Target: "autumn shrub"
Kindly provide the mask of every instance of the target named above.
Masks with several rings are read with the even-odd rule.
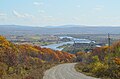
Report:
[[[4,69],[0,69],[0,77],[1,79],[3,75],[6,75],[6,71],[5,73]]]
[[[106,70],[108,69],[108,65],[107,65],[103,63],[98,62],[90,65],[92,67],[91,70],[92,68],[91,73],[93,73],[95,76],[100,77],[104,77],[105,75]]]
[[[83,72],[89,73],[91,69],[90,67],[86,66],[85,65],[82,69],[82,73]]]
[[[84,72],[89,73],[90,72],[90,68],[88,68],[88,66],[84,63],[81,62],[75,65],[75,69],[79,72]]]
[[[8,69],[8,73],[11,74],[15,73],[15,69],[13,67],[9,67]]]
[[[6,70],[7,72],[8,66],[4,63],[0,62],[0,78],[4,75],[8,74],[7,73]]]
[[[28,76],[24,78],[22,79],[35,79],[35,78],[31,76]]]
[[[38,73],[42,74],[39,79],[42,78],[43,74],[43,72],[47,69],[48,69],[53,66],[53,65],[46,63],[49,62],[56,63],[56,62],[60,63],[62,61],[63,63],[68,62],[72,62],[75,57],[75,56],[76,55],[65,52],[59,51],[55,51],[51,49],[46,48],[42,48],[38,46],[34,46],[27,44],[22,45],[14,44],[10,42],[4,37],[0,35],[0,79],[3,75],[5,77],[7,75],[9,76],[4,79],[14,79],[15,77],[18,78],[15,76],[20,76],[25,77],[27,73],[28,74],[31,70],[36,70],[36,72],[39,67]],[[30,78],[29,76],[28,78]]]
[[[120,58],[114,58],[113,61],[118,65],[120,65]]]
[[[100,47],[98,49],[98,47],[94,49],[93,50],[87,58],[86,60],[91,62],[85,64],[85,65],[82,66],[79,64],[76,69],[77,69],[82,72],[86,73],[90,73],[91,76],[94,76],[99,77],[105,79],[120,79],[120,41],[113,43],[110,47],[106,46]],[[85,57],[84,58],[85,60]]]
[[[106,74],[104,75],[112,79],[120,79],[120,66],[119,66],[115,64],[111,64],[105,72],[104,74]]]

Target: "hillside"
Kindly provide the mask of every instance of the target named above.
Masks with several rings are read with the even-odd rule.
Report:
[[[81,62],[75,66],[77,67],[75,67],[77,71],[84,73],[84,74],[93,76],[103,79],[120,79],[120,41],[113,43],[110,47],[106,46],[100,47],[98,47],[92,50],[93,51],[89,53],[79,52],[76,54],[78,62],[79,61]]]
[[[69,62],[73,61],[73,60],[75,57],[75,55],[64,52],[58,51],[54,51],[50,49],[46,48],[42,48],[37,46],[27,45],[16,45],[6,40],[5,37],[1,36],[0,37],[0,78],[4,77],[8,75],[12,75],[14,74],[18,75],[22,75],[23,79],[24,77],[24,75],[29,71],[33,69],[45,67],[48,67],[43,65],[45,65],[45,63],[60,63]],[[10,79],[8,76],[6,79]],[[18,77],[14,78],[16,79]],[[51,66],[50,64],[49,66]],[[43,72],[42,70],[41,72]],[[14,79],[13,77],[12,79]]]
[[[80,33],[85,34],[105,34],[109,33],[114,34],[119,34],[120,27],[105,26],[101,26],[97,27],[99,26],[93,26],[95,27],[91,26],[76,25],[69,25],[57,26],[53,26],[39,27],[24,26],[16,25],[0,25],[0,34],[4,34],[2,35],[9,34],[14,34],[12,35],[16,34],[20,35],[27,34],[62,34],[60,33],[64,34],[68,33],[66,34],[77,34],[75,33],[82,34]]]

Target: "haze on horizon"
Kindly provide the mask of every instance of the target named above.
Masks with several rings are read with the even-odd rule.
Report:
[[[120,26],[120,9],[119,11],[120,5],[119,6],[120,0],[18,0],[1,0],[0,3],[0,25],[19,25],[36,26],[51,26],[68,25],[83,25],[92,26],[90,25],[99,26]]]

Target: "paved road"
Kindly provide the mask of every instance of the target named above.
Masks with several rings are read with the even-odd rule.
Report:
[[[75,63],[68,63],[66,64],[62,64],[54,67],[46,71],[44,75],[43,79],[98,79],[96,78],[90,77],[76,71],[75,71],[74,67]]]

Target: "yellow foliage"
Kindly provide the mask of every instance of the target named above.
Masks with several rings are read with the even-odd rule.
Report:
[[[30,49],[36,52],[38,52],[40,51],[32,47],[30,47]]]
[[[6,47],[10,46],[10,42],[7,41],[6,38],[0,35],[0,46],[5,47]]]
[[[79,56],[84,55],[84,52],[77,52],[76,55]]]
[[[106,65],[100,62],[98,62],[90,64],[90,66],[92,70],[93,73],[95,73],[108,68],[108,65]]]

